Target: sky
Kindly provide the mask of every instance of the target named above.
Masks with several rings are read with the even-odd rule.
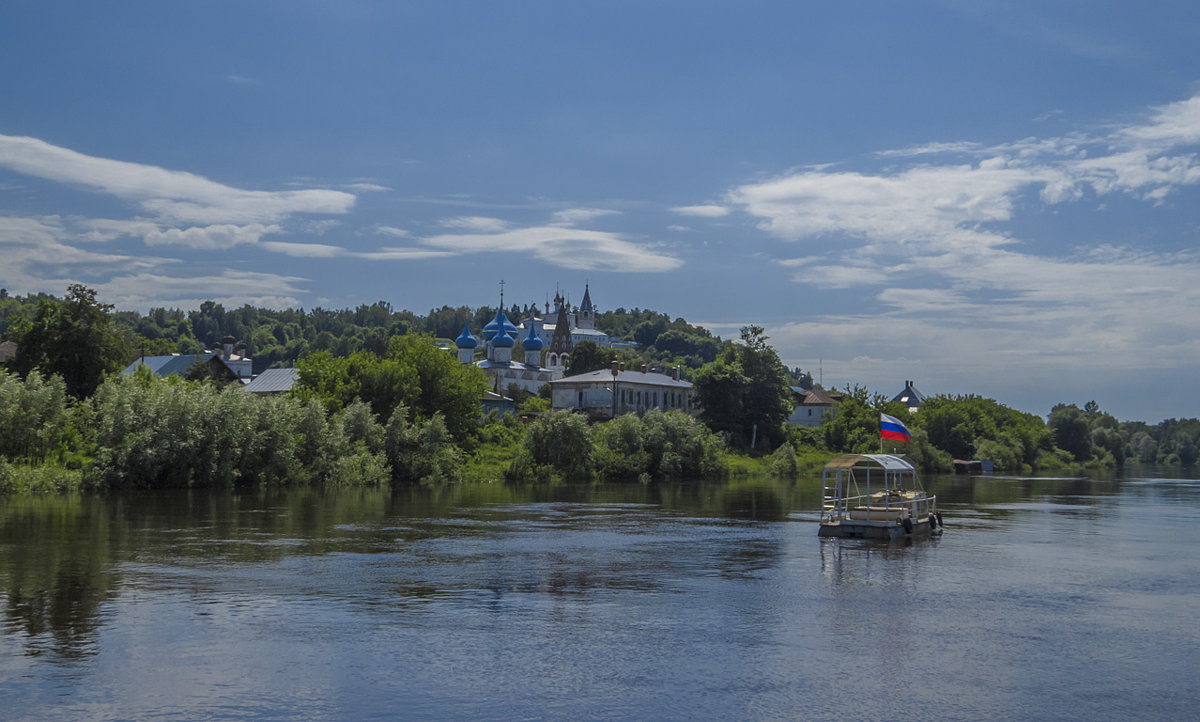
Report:
[[[857,384],[892,397],[911,378],[924,394],[977,394],[1044,417],[1055,404],[1093,401],[1123,421],[1200,415],[1200,3],[1088,0],[943,0],[922,2],[412,1],[7,2],[0,11],[0,285],[12,294],[63,293],[73,281],[87,284],[118,309],[196,308],[207,299],[234,306],[346,308],[381,301],[422,314],[444,305],[495,306],[504,280],[505,304],[545,303],[560,289],[577,305],[587,284],[599,310],[651,308],[733,339],[747,323],[763,326],[784,363],[811,371],[828,389]]]

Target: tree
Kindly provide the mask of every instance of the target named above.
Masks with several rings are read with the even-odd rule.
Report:
[[[1059,404],[1053,407],[1049,416],[1048,425],[1054,432],[1055,445],[1073,455],[1075,461],[1086,461],[1092,458],[1092,447],[1089,424],[1084,412],[1074,405]]]
[[[584,340],[577,343],[568,358],[568,364],[564,375],[571,376],[611,367],[611,362],[617,357],[615,351],[609,348],[600,348],[594,341]]]
[[[64,299],[42,299],[34,316],[20,332],[18,351],[12,362],[13,369],[24,376],[36,369],[47,375],[58,375],[64,379],[69,394],[78,398],[90,396],[96,390],[105,373],[119,370],[128,356],[127,344],[112,322],[112,305],[98,303],[95,291],[80,284],[71,284]]]
[[[395,336],[388,342],[386,354],[382,356],[366,351],[357,352],[346,358],[339,358],[327,351],[314,352],[297,364],[299,382],[295,393],[302,398],[317,398],[324,402],[330,412],[339,411],[358,399],[368,404],[379,419],[389,419],[397,407],[404,405],[413,415],[415,420],[430,420],[436,414],[442,414],[445,426],[456,440],[464,440],[477,428],[480,409],[480,399],[488,386],[483,372],[473,365],[460,363],[454,356],[438,348],[430,337],[422,335]]]
[[[743,447],[750,446],[756,434],[770,449],[784,439],[783,425],[793,409],[788,374],[774,350],[767,343],[768,338],[762,327],[751,325],[741,329],[742,343],[728,346],[714,362],[707,364],[696,373],[694,380],[702,420],[713,430],[725,434],[732,444]]]

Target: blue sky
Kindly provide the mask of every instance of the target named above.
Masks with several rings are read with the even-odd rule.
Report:
[[[0,284],[12,293],[63,292],[70,281],[87,283],[118,308],[195,307],[201,302],[339,308],[382,300],[422,313],[442,305],[495,305],[502,277],[508,303],[544,302],[562,287],[577,303],[587,282],[600,309],[651,307],[733,338],[745,323],[763,324],[785,363],[820,372],[827,387],[856,383],[892,395],[910,378],[927,394],[982,394],[1031,413],[1092,399],[1123,420],[1200,416],[1200,7],[1193,2],[585,2],[339,2],[6,2],[0,12]]]

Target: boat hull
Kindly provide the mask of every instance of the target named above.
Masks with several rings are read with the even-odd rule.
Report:
[[[932,536],[941,533],[935,518],[931,517],[913,522],[911,531],[907,531],[900,521],[868,521],[843,518],[838,520],[825,520],[820,523],[819,536],[838,538],[859,538],[895,541],[907,538]]]

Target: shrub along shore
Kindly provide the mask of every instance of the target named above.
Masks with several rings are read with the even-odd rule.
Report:
[[[594,425],[578,414],[565,411],[485,418],[472,426],[459,423],[457,436],[441,412],[421,409],[419,397],[398,400],[385,417],[352,393],[339,403],[307,391],[263,397],[211,382],[157,377],[145,370],[135,374],[107,377],[88,399],[72,399],[62,378],[31,372],[24,378],[0,371],[0,494],[187,487],[431,485],[457,482],[536,483],[591,480],[640,483],[766,475],[813,475],[836,453],[878,451],[878,439],[868,429],[879,412],[863,392],[851,391],[834,421],[816,429],[786,428],[781,445],[758,453],[737,450],[697,418],[676,411],[629,415]],[[931,441],[947,436],[995,458],[1001,471],[1020,471],[1108,466],[1149,447],[1154,462],[1160,451],[1147,431],[1122,429],[1107,415],[1071,407],[1055,407],[1062,424],[1055,426],[984,399],[938,399],[922,410],[921,426],[914,424],[913,441],[900,450],[927,470],[948,471],[950,455]],[[1173,421],[1171,464],[1195,459],[1188,432],[1194,423]],[[1088,461],[1053,444],[1055,438],[1075,439]],[[528,399],[526,410],[545,409],[545,399]]]
[[[89,400],[72,402],[61,379],[32,373],[25,380],[0,372],[0,423],[5,431],[0,441],[0,492],[19,492],[281,485],[340,486],[394,484],[437,484],[464,480],[522,482],[569,480],[650,481],[724,477],[729,472],[724,444],[699,421],[680,412],[652,412],[641,417],[632,415],[591,427],[580,414],[550,411],[528,424],[514,417],[485,419],[475,434],[456,440],[438,411],[424,419],[400,403],[385,420],[378,418],[367,403],[357,400],[332,413],[321,400],[297,395],[257,397],[238,388],[172,378],[162,379],[144,371],[106,379]]]

